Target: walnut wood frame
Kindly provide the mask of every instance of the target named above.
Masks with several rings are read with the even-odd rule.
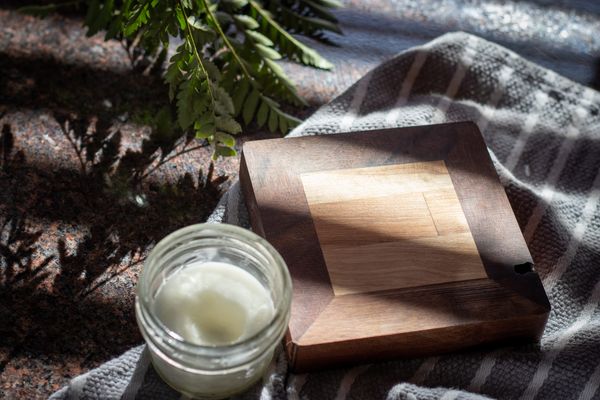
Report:
[[[293,279],[292,315],[286,340],[286,347],[292,368],[298,372],[343,363],[352,363],[397,357],[425,356],[508,339],[538,340],[543,332],[550,306],[539,277],[532,267],[533,262],[505,192],[501,185],[477,126],[473,123],[466,122],[353,133],[248,142],[244,145],[240,170],[240,180],[253,229],[274,245],[285,259]],[[420,162],[438,160],[445,162],[488,278],[335,297],[299,174],[318,171]]]

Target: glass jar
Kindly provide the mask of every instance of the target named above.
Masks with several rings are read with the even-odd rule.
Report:
[[[261,378],[285,332],[289,321],[292,289],[290,276],[286,265],[279,253],[265,240],[248,230],[233,225],[208,223],[189,226],[172,233],[160,241],[151,252],[146,261],[137,286],[136,309],[137,322],[150,352],[154,368],[166,383],[183,394],[193,398],[208,399],[218,399],[227,397],[245,390]],[[206,346],[188,342],[167,327],[156,315],[154,301],[161,286],[167,278],[180,269],[192,263],[209,261],[225,262],[244,269],[260,282],[271,296],[275,311],[272,320],[252,337],[229,345]]]

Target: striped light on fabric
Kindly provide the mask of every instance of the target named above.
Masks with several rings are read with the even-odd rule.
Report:
[[[600,197],[600,170],[595,178],[585,204],[582,214],[573,230],[572,237],[564,254],[558,260],[555,266],[543,279],[544,286],[547,292],[551,293],[557,283],[563,275],[573,260],[581,243],[585,233],[597,208]]]
[[[340,385],[336,394],[335,400],[345,400],[349,393],[353,384],[357,377],[367,371],[370,367],[370,365],[362,365],[350,369],[346,373],[342,379]]]
[[[583,390],[580,394],[578,400],[591,400],[598,390],[600,383],[600,364],[598,364],[594,371],[587,382]]]
[[[504,65],[500,70],[495,88],[487,104],[488,107],[483,107],[480,118],[476,122],[481,132],[484,134],[489,122],[493,119],[497,105],[501,99],[505,89],[505,83],[510,81],[511,76],[514,72],[514,69],[508,65]],[[490,110],[488,114],[487,110]]]
[[[545,182],[540,194],[541,200],[537,202],[536,206],[524,230],[524,235],[527,242],[530,242],[537,227],[554,197],[556,185],[572,150],[580,133],[580,128],[588,116],[589,111],[587,107],[577,106],[573,114],[573,121],[567,129],[566,135],[561,145],[557,156],[550,169],[550,172]],[[585,97],[589,95],[590,91],[585,91],[584,97],[588,100],[592,100]]]
[[[136,395],[144,379],[144,377],[151,363],[150,358],[150,354],[148,349],[145,347],[141,354],[131,379],[120,400],[135,400]]]
[[[578,317],[576,321],[560,334],[557,341],[546,352],[537,369],[535,374],[521,398],[521,400],[533,400],[548,377],[549,372],[555,359],[577,333],[590,322],[594,313],[600,302],[600,280],[596,284],[584,308]]]
[[[401,109],[400,107],[404,106],[408,100],[410,94],[414,83],[418,76],[426,60],[429,53],[423,50],[418,50],[414,60],[404,80],[403,81],[399,95],[392,110],[386,116],[385,122],[387,126],[394,126],[400,114]]]
[[[372,77],[373,76],[372,72],[368,72],[358,83],[351,102],[347,111],[345,115],[341,119],[339,127],[342,132],[350,130],[354,121],[357,117],[366,94]]]
[[[447,111],[450,106],[451,102],[460,87],[468,69],[472,63],[474,58],[476,44],[472,37],[468,37],[462,53],[451,80],[446,90],[445,95],[438,104],[436,112],[433,117],[432,123],[436,123],[443,122]],[[433,369],[439,360],[439,357],[428,357],[423,363],[412,378],[408,381],[418,384],[422,383]]]
[[[278,355],[274,357],[274,358],[269,365],[267,371],[263,377],[263,385],[262,389],[260,393],[260,400],[270,400],[274,399],[277,395],[275,393],[275,385],[281,378],[278,372],[279,371],[287,369],[287,360],[281,348]]]
[[[499,351],[494,351],[485,356],[468,387],[468,390],[472,391],[477,393],[480,392],[482,387],[485,383],[491,372],[496,362]]]
[[[227,203],[227,212],[226,216],[228,224],[233,222],[239,220],[240,195],[240,191],[236,189],[237,190],[230,190],[227,194],[226,205]],[[239,186],[239,182],[236,182],[232,185]]]
[[[512,171],[516,166],[523,152],[529,136],[533,131],[538,122],[540,114],[544,107],[548,101],[548,95],[544,92],[539,90],[534,93],[534,103],[533,110],[528,115],[524,123],[523,128],[520,133],[520,134],[516,140],[512,149],[504,164],[507,169]]]
[[[487,103],[487,107],[483,107],[480,118],[476,121],[481,132],[485,135],[486,129],[493,118],[495,114],[496,107],[500,101],[504,93],[506,83],[510,80],[514,70],[510,65],[504,65],[499,71],[496,87]],[[469,390],[476,393],[481,391],[481,388],[489,376],[496,362],[498,352],[494,351],[484,357],[468,387]],[[511,53],[508,58],[514,57]]]
[[[419,385],[424,383],[428,376],[435,367],[440,358],[441,357],[435,356],[437,357],[430,357],[426,358],[420,366],[415,373],[408,381],[415,384]]]
[[[476,43],[471,37],[469,37],[458,62],[454,73],[444,95],[440,100],[437,106],[437,109],[432,119],[431,123],[434,124],[441,123],[446,121],[446,114],[451,104],[452,99],[455,97],[462,83],[469,68],[472,64],[476,53],[475,49]]]

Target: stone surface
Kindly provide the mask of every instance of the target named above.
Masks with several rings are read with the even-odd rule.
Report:
[[[237,175],[238,158],[218,161],[211,170],[209,149],[188,150],[198,143],[177,144],[172,148],[175,137],[157,141],[148,125],[168,98],[160,76],[142,73],[119,42],[104,42],[102,35],[87,37],[77,14],[49,17],[43,20],[18,14],[11,7],[20,2],[0,2],[0,393],[7,398],[45,398],[72,378],[142,342],[133,315],[134,286],[147,251],[166,234],[185,225],[203,221],[215,205],[221,193]],[[598,86],[598,58],[600,46],[595,32],[600,24],[600,5],[583,0],[573,2],[538,0],[525,2],[386,0],[350,1],[337,13],[346,36],[332,37],[339,47],[317,46],[337,66],[334,74],[284,63],[284,67],[299,84],[299,92],[310,101],[311,108],[291,111],[301,118],[351,85],[359,77],[380,62],[409,47],[423,43],[447,31],[461,29],[496,40],[536,62],[591,86]],[[241,141],[273,136],[250,128]],[[169,158],[155,170],[161,154]]]
[[[133,72],[126,53],[119,43],[103,41],[101,37],[86,38],[79,19],[56,16],[41,21],[6,10],[0,10],[0,207],[0,390],[6,398],[44,398],[74,377],[142,342],[134,318],[134,289],[141,266],[149,248],[169,232],[189,224],[202,222],[217,203],[222,191],[237,174],[237,158],[219,161],[212,172],[209,149],[204,148],[180,155],[155,170],[155,158],[165,154],[172,156],[199,144],[193,141],[170,150],[171,140],[160,143],[166,150],[155,149],[147,123],[168,98],[160,77]]]

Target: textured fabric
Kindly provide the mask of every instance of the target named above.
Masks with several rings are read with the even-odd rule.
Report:
[[[598,208],[600,197],[600,94],[526,61],[504,48],[470,35],[458,33],[446,35],[424,46],[407,51],[377,67],[295,129],[290,136],[312,135],[468,120],[478,123],[525,236],[553,308],[541,343],[408,360],[400,360],[299,375],[287,373],[285,357],[280,351],[262,383],[239,397],[243,399],[452,399],[600,399],[600,215]],[[57,393],[54,398],[118,399],[125,392],[127,398],[178,398],[177,394],[160,381],[139,347],[73,381],[71,385]],[[222,199],[210,220],[248,226],[247,213],[237,183]]]

